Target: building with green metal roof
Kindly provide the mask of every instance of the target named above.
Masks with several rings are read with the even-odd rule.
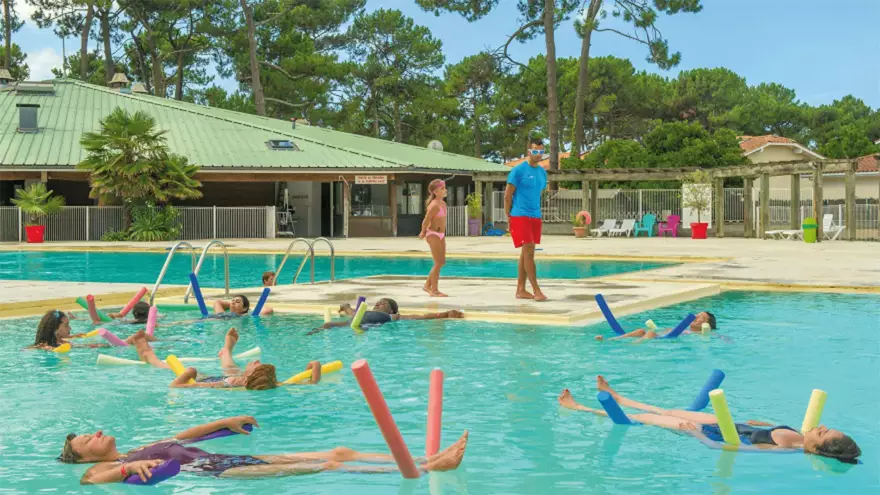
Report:
[[[397,235],[416,234],[427,182],[435,178],[448,178],[451,205],[464,205],[464,197],[472,188],[471,173],[505,171],[504,166],[466,156],[305,125],[302,121],[291,122],[151,96],[138,91],[138,86],[108,88],[71,80],[57,80],[52,82],[0,85],[0,190],[0,202],[8,201],[14,189],[28,180],[41,180],[66,197],[70,205],[94,204],[88,197],[88,176],[74,168],[86,155],[79,142],[84,133],[98,130],[100,120],[118,106],[130,112],[143,111],[155,118],[158,128],[166,131],[168,148],[202,168],[197,177],[202,182],[204,197],[180,205],[210,206],[290,206],[297,210],[293,215],[307,235]]]

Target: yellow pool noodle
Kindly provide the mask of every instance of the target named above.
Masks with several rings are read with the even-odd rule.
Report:
[[[70,351],[71,349],[71,344],[69,343],[65,343],[55,347],[52,351],[52,352],[59,353],[66,353]]]
[[[827,396],[827,393],[819,389],[813,389],[801,428],[801,432],[805,433],[810,430],[817,427],[819,424]]]
[[[282,385],[288,385],[307,380],[311,378],[312,370],[308,369],[291,377],[283,382]],[[322,374],[327,374],[340,371],[342,369],[343,365],[342,361],[332,361],[334,362],[327,363],[321,366],[321,370]]]
[[[703,323],[701,326],[701,332],[703,335],[707,335],[710,333],[711,329],[711,325],[708,323]]]
[[[325,306],[324,311],[324,323],[328,323],[332,321],[332,307],[330,306]]]
[[[168,355],[164,361],[169,365],[170,369],[174,372],[175,376],[179,377],[181,375],[185,372],[185,368],[178,358],[174,355]],[[188,383],[195,383],[196,380],[190,379]]]
[[[733,446],[738,446],[741,442],[738,434],[723,391],[722,389],[716,389],[709,393],[710,400],[717,419],[719,428],[726,443]]]
[[[650,330],[655,330],[658,328],[654,321],[651,319],[650,319],[645,322],[645,326]]]
[[[352,320],[350,327],[357,333],[363,333],[363,330],[360,326],[361,321],[362,321],[367,310],[366,302],[363,302],[358,308],[357,312]]]
[[[84,334],[83,338],[89,338],[94,337],[99,335],[99,329],[98,329],[91,331]]]

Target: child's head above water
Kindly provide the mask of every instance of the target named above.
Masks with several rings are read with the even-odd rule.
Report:
[[[267,271],[263,273],[262,278],[262,282],[264,286],[273,286],[275,283],[275,275],[276,275],[274,271]]]
[[[249,301],[247,297],[239,294],[232,297],[230,301],[230,311],[237,314],[246,314],[249,309]]]
[[[137,302],[132,310],[132,316],[136,322],[140,322],[144,323],[147,321],[150,307],[149,303],[142,301]]]
[[[382,312],[393,315],[398,313],[398,305],[394,299],[388,298],[382,298],[375,304],[374,309],[376,311]]]

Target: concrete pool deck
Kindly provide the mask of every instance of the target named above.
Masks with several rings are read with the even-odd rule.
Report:
[[[530,301],[518,301],[513,298],[514,280],[451,278],[441,279],[441,289],[453,297],[443,300],[427,297],[420,290],[423,277],[372,277],[329,284],[279,286],[272,297],[272,305],[281,310],[322,312],[324,305],[350,301],[358,294],[393,297],[406,309],[430,311],[437,309],[461,309],[475,318],[523,322],[525,318],[557,324],[579,324],[593,319],[596,305],[588,299],[597,292],[611,293],[613,286],[634,288],[621,290],[619,304],[609,301],[616,312],[640,311],[701,297],[701,291],[726,290],[767,290],[880,293],[880,243],[839,241],[808,244],[801,242],[728,238],[697,241],[683,238],[618,238],[576,239],[570,236],[546,236],[537,260],[567,259],[677,262],[681,264],[658,269],[583,280],[546,280],[541,283],[551,300],[541,304]],[[7,309],[21,315],[26,305],[33,311],[59,299],[74,298],[85,293],[101,294],[99,304],[120,305],[140,286],[129,284],[112,284],[0,281],[0,316],[12,316]],[[334,239],[337,255],[356,256],[429,257],[424,241],[412,238]],[[508,237],[448,237],[448,257],[515,258],[518,254]],[[165,251],[172,243],[150,243],[61,242],[39,245],[0,243],[0,251]],[[237,239],[225,241],[231,253],[284,253],[291,239]],[[166,295],[181,295],[182,288],[168,287]],[[326,246],[319,246],[316,255],[327,255]],[[207,241],[191,241],[199,250]]]

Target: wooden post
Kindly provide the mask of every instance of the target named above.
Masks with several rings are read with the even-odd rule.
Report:
[[[724,236],[725,210],[724,195],[724,190],[723,186],[724,180],[723,178],[715,178],[715,205],[716,233],[716,238],[723,238]]]
[[[760,229],[757,236],[761,239],[766,239],[766,232],[770,227],[770,212],[769,208],[770,192],[770,176],[766,173],[762,173],[760,179],[761,181],[760,186],[761,190],[760,195]]]
[[[398,209],[396,193],[397,191],[397,184],[391,180],[388,185],[389,189],[390,205],[392,221],[392,236],[397,238],[398,232]]]
[[[342,189],[343,199],[343,237],[348,239],[349,235],[349,219],[351,211],[350,194],[350,186],[348,182],[344,180]]]
[[[595,213],[590,210],[589,206],[589,188],[590,186],[589,181],[583,180],[585,181],[581,181],[582,195],[582,201],[581,210],[591,211],[590,212],[591,218]],[[586,235],[589,236],[591,235],[591,229],[592,219],[590,223],[585,225],[586,231]]]
[[[801,225],[799,212],[800,212],[800,174],[792,174],[790,177],[790,223],[789,228],[793,230],[799,229]]]
[[[753,178],[747,177],[744,181],[743,197],[744,207],[743,215],[744,219],[744,237],[749,238],[754,235],[753,228],[753,210],[754,206],[753,195]]]
[[[482,208],[485,204],[485,198],[482,197],[484,190],[484,182],[480,181],[475,181],[475,193],[480,195],[481,197],[481,210],[485,208]],[[478,236],[480,231],[481,233],[483,224],[482,218],[482,214],[476,219],[478,222]]]
[[[846,229],[846,238],[850,241],[855,241],[857,232],[856,219],[856,178],[855,174],[857,163],[853,162],[851,167],[846,171],[845,180],[845,213],[843,223]]]
[[[598,195],[598,181],[592,180],[594,181],[590,181],[590,205],[591,221],[590,228],[594,229],[598,227],[599,206]]]
[[[813,174],[813,202],[812,215],[817,223],[817,242],[822,242],[824,234],[823,223],[823,168],[821,163],[815,163],[815,170]]]

